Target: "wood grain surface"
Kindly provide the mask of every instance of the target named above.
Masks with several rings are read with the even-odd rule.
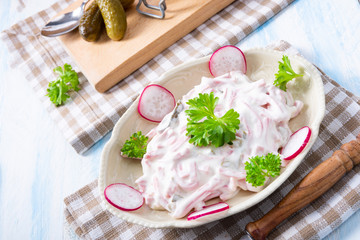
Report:
[[[164,19],[159,19],[148,17],[138,13],[135,8],[135,2],[131,8],[126,11],[127,19],[127,30],[123,39],[119,41],[113,41],[108,38],[104,32],[98,41],[93,43],[84,41],[76,30],[68,34],[58,37],[66,50],[75,61],[84,74],[97,91],[104,92],[126,77],[144,64],[209,18],[235,0],[206,0],[188,1],[166,0],[166,14]]]
[[[63,218],[64,198],[98,177],[99,161],[103,147],[109,139],[110,133],[90,149],[84,156],[78,155],[68,143],[34,93],[29,85],[20,72],[11,69],[7,63],[9,55],[5,46],[1,44],[0,49],[0,206],[0,239],[67,239],[63,231]],[[237,45],[244,49],[259,46],[265,46],[274,41],[281,39],[288,41],[301,51],[305,58],[314,63],[332,78],[345,88],[360,96],[360,27],[360,6],[357,0],[346,0],[342,1],[334,0],[302,0],[296,1],[243,40]],[[16,1],[6,0],[0,0],[0,31],[9,27],[16,22],[54,4],[57,0],[20,0]],[[359,223],[360,219],[360,210],[347,219],[341,219],[345,222],[327,236],[325,240],[354,240],[359,239],[360,233]]]

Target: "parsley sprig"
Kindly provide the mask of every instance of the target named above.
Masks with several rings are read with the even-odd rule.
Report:
[[[267,176],[268,177],[274,177],[280,175],[281,164],[281,160],[279,155],[276,155],[272,153],[268,153],[267,155],[263,156],[257,156],[250,158],[248,162],[245,162],[246,177],[246,181],[251,184],[255,187],[264,185]]]
[[[53,71],[59,75],[57,79],[49,83],[46,96],[49,96],[50,100],[57,106],[63,105],[70,96],[69,97],[68,91],[72,90],[77,91],[81,89],[77,86],[79,85],[78,74],[73,70],[71,65],[65,63],[63,68],[60,66],[56,67]]]
[[[197,146],[206,146],[210,144],[216,147],[222,146],[226,143],[231,144],[235,137],[236,130],[239,129],[240,122],[239,117],[239,113],[232,109],[228,110],[222,117],[218,117],[213,113],[218,102],[218,97],[214,97],[214,93],[212,92],[209,94],[199,94],[199,97],[188,100],[189,109],[184,112],[189,116],[187,126],[187,136],[191,136],[189,142]]]
[[[147,146],[148,137],[144,136],[141,131],[139,131],[131,135],[130,139],[126,140],[121,150],[122,154],[132,158],[142,158],[146,152]]]
[[[283,56],[282,58],[283,62],[279,61],[279,68],[278,73],[275,74],[276,80],[275,78],[274,85],[278,87],[282,90],[285,91],[287,90],[286,85],[288,82],[294,78],[303,76],[304,75],[295,73],[291,66],[288,56],[284,55]]]

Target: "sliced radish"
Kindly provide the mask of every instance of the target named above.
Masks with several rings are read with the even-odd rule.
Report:
[[[187,218],[188,221],[197,219],[198,218],[213,214],[224,211],[228,209],[229,209],[229,205],[227,203],[223,202],[219,202],[208,206],[206,206],[202,209],[198,211],[192,212]]]
[[[294,158],[304,149],[308,142],[310,138],[311,134],[311,129],[306,126],[301,128],[295,132],[291,135],[289,140],[286,145],[282,148],[281,153],[284,157],[284,160],[290,160]]]
[[[209,62],[209,69],[211,74],[215,77],[220,76],[226,73],[228,73],[232,71],[240,71],[244,73],[245,74],[247,70],[247,67],[246,60],[245,56],[241,50],[235,46],[231,45],[227,45],[227,46],[222,47],[215,51],[212,55]]]
[[[146,86],[142,93],[139,100],[138,109],[139,114],[144,118],[150,121],[156,122],[160,122],[166,114],[172,111],[176,104],[175,99],[173,95],[170,91],[160,85],[154,84]]]
[[[121,210],[128,211],[133,211],[139,209],[144,203],[144,199],[141,193],[137,190],[133,188],[132,187],[122,183],[117,183],[109,185],[105,188],[104,193],[106,200],[113,206]]]

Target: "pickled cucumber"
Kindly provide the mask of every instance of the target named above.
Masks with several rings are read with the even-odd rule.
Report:
[[[79,28],[79,32],[82,38],[88,41],[92,42],[97,40],[101,34],[104,25],[102,16],[99,8],[95,1],[90,4],[90,5],[86,10],[82,16],[80,20]]]
[[[123,7],[119,0],[96,0],[96,2],[101,12],[102,17],[103,17],[107,34],[109,38],[116,41],[120,40],[124,37],[127,27],[126,15]]]
[[[135,0],[120,0],[121,3],[124,9],[125,10],[126,10],[133,4]]]

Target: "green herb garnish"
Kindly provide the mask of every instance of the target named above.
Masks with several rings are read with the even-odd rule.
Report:
[[[71,65],[65,63],[63,68],[60,66],[56,67],[53,71],[59,74],[58,78],[55,80],[49,83],[46,96],[49,96],[50,100],[57,106],[64,104],[69,97],[68,91],[72,90],[77,91],[81,89],[78,87],[79,83],[78,77],[77,73],[73,70]]]
[[[132,134],[129,140],[126,140],[124,145],[122,149],[121,150],[122,154],[123,154],[129,157],[136,158],[142,158],[146,152],[147,146],[148,137],[144,136],[141,131],[137,131],[139,132]]]
[[[184,112],[189,116],[187,126],[187,136],[191,136],[189,142],[197,146],[206,146],[211,144],[217,147],[223,146],[225,143],[232,144],[232,141],[236,138],[235,134],[240,125],[239,114],[233,109],[228,110],[222,117],[215,116],[214,111],[218,101],[218,97],[215,98],[213,91],[209,94],[199,94],[199,97],[188,100],[189,109]]]
[[[280,171],[281,161],[280,156],[272,153],[269,153],[265,156],[257,156],[250,158],[248,162],[245,162],[246,177],[246,181],[251,184],[255,187],[264,185],[267,176],[268,177],[274,177],[280,175]]]
[[[282,62],[279,61],[279,68],[278,73],[275,74],[276,80],[275,78],[274,85],[280,88],[281,90],[285,91],[287,90],[286,85],[288,82],[294,78],[303,76],[304,75],[295,73],[291,66],[288,56],[284,55],[283,54]]]

